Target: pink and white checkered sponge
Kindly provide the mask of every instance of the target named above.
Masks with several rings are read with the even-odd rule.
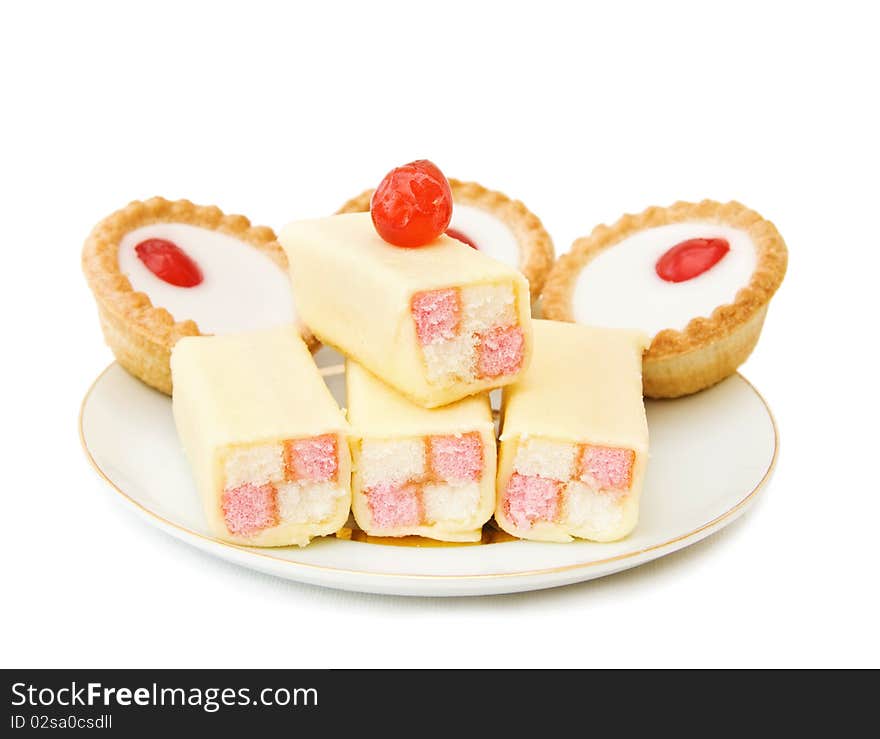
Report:
[[[318,523],[332,515],[340,498],[346,495],[345,486],[339,484],[338,477],[339,460],[337,435],[328,434],[320,436],[285,440],[279,442],[229,447],[223,457],[224,487],[220,502],[223,519],[229,532],[236,535],[251,536],[267,529],[287,523]]]
[[[358,464],[361,486],[371,513],[373,527],[393,536],[399,530],[406,530],[438,523],[451,526],[468,521],[476,515],[480,501],[480,485],[485,467],[483,439],[477,431],[454,435],[433,435],[392,440],[363,440]]]
[[[422,350],[429,381],[438,383],[458,381],[471,382],[488,379],[497,379],[516,374],[522,369],[525,352],[525,338],[522,327],[518,323],[514,291],[510,285],[474,285],[421,292],[412,297],[411,312],[418,340]]]
[[[531,437],[519,442],[512,473],[502,493],[502,509],[509,520],[519,529],[529,529],[539,522],[563,523],[570,528],[594,527],[600,530],[614,527],[621,518],[620,505],[631,487],[635,453],[632,449],[586,444],[576,444]]]

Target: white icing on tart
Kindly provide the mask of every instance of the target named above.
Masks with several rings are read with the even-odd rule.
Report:
[[[296,317],[290,285],[286,273],[267,256],[246,242],[214,230],[180,223],[155,223],[130,231],[120,240],[118,257],[120,270],[129,280],[134,290],[147,294],[154,306],[165,308],[177,321],[193,319],[202,333],[215,334],[249,331],[292,323]],[[174,243],[197,263],[203,274],[203,282],[193,287],[178,287],[165,282],[150,271],[137,255],[135,248],[139,243],[152,238],[164,239]]]
[[[514,233],[506,223],[492,214],[478,207],[455,202],[449,228],[459,231],[476,245],[479,251],[493,259],[517,268],[520,266],[520,253],[518,241]]]
[[[632,235],[602,251],[583,268],[575,285],[572,301],[575,321],[605,327],[641,329],[652,336],[666,328],[681,330],[695,317],[708,317],[717,306],[733,302],[737,292],[749,282],[757,261],[757,251],[749,235],[743,230],[713,223],[685,222],[650,228]],[[668,282],[660,278],[656,271],[656,263],[664,253],[677,244],[694,238],[725,238],[731,249],[719,262],[699,276],[682,282]]]

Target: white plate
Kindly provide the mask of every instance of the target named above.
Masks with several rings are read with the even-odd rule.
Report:
[[[237,564],[289,579],[341,589],[392,594],[437,596],[494,594],[552,587],[595,578],[634,567],[697,542],[732,522],[743,513],[769,478],[776,460],[777,436],[774,420],[764,400],[742,376],[736,375],[717,386],[689,398],[647,403],[651,451],[638,528],[625,540],[613,543],[578,542],[559,544],[513,541],[465,546],[395,546],[330,537],[317,540],[305,548],[260,549],[229,545],[208,535],[201,507],[174,429],[169,399],[132,378],[116,363],[103,371],[85,396],[79,421],[83,449],[96,470],[147,522],[196,547]],[[344,396],[342,377],[330,377],[327,382],[339,400]],[[334,361],[322,350],[319,363]]]

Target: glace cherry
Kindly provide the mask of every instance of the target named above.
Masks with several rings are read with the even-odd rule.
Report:
[[[478,250],[477,245],[473,241],[460,231],[456,229],[450,228],[446,230],[446,235],[457,240],[458,240],[476,250]]]
[[[451,219],[453,203],[450,186],[442,172],[429,160],[418,160],[394,169],[386,175],[373,194],[371,202],[371,215],[376,230],[385,241],[398,247],[419,247],[430,243],[446,231]]]
[[[722,238],[694,238],[679,243],[671,248],[660,257],[656,264],[656,272],[661,279],[670,282],[678,283],[692,279],[702,274],[714,266],[729,252],[730,248],[728,241]]]
[[[135,248],[137,255],[150,271],[165,282],[180,287],[193,287],[199,285],[203,280],[202,272],[196,262],[174,243],[165,239],[157,238],[151,238],[137,244]]]

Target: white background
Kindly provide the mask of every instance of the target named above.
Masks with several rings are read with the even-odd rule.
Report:
[[[0,190],[3,230],[3,423],[0,654],[3,666],[391,666],[880,665],[878,642],[877,323],[880,56],[871,4],[614,3],[614,9],[570,15],[569,3],[356,3],[269,4],[167,3],[4,3],[0,16]],[[213,204],[277,228],[292,218],[327,214],[399,163],[427,155],[453,177],[476,180],[520,198],[543,219],[561,251],[599,222],[677,199],[739,199],[774,221],[790,245],[790,272],[773,303],[758,349],[742,371],[763,393],[778,417],[782,447],[776,475],[758,504],[735,525],[697,546],[625,574],[558,590],[480,599],[419,600],[343,593],[276,580],[213,559],[145,525],[95,476],[80,451],[76,422],[81,396],[110,359],[79,265],[81,244],[93,223],[129,200],[159,194]]]

